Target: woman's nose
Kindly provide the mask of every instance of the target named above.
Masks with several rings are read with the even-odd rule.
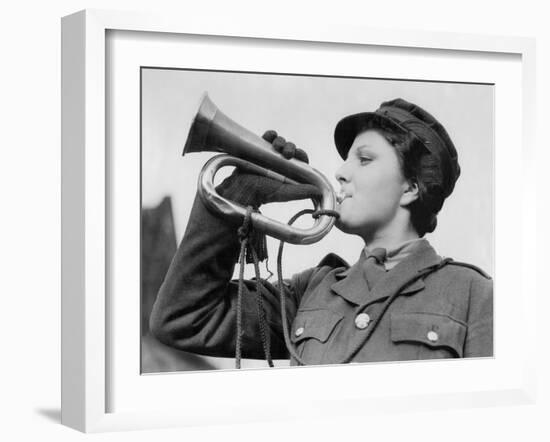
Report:
[[[346,167],[345,169],[346,163],[343,163],[337,170],[335,174],[335,176],[336,180],[340,183],[347,182],[348,180],[346,172]]]

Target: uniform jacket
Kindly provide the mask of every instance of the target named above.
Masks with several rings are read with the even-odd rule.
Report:
[[[300,358],[307,364],[326,364],[343,362],[392,361],[447,358],[493,356],[493,317],[492,280],[477,269],[451,263],[438,268],[443,260],[426,241],[422,241],[414,252],[390,271],[370,290],[363,271],[364,254],[351,267],[334,254],[328,255],[316,266],[295,275],[284,282],[288,292],[286,306],[290,336]],[[235,356],[237,281],[231,280],[239,252],[237,228],[207,211],[198,197],[195,202],[185,234],[160,289],[150,320],[151,331],[161,342],[178,349],[210,356],[231,357]],[[258,324],[254,281],[246,281],[243,302],[242,357],[264,359]],[[277,286],[265,282],[264,305],[270,336],[272,358],[277,359],[289,358],[289,353],[284,343]],[[438,269],[419,279],[418,274]]]

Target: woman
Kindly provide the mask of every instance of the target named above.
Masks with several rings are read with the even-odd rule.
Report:
[[[378,111],[347,116],[335,128],[335,144],[345,162],[335,174],[340,184],[337,227],[347,233],[358,235],[364,242],[358,261],[351,267],[335,254],[328,255],[315,267],[306,270],[285,281],[287,314],[292,344],[285,345],[277,287],[265,282],[264,307],[273,359],[291,358],[291,364],[312,364],[492,356],[492,281],[484,272],[471,265],[445,260],[438,256],[424,236],[434,230],[444,201],[452,192],[460,171],[455,148],[443,126],[431,115],[419,107],[402,99],[382,103]],[[231,279],[239,251],[237,227],[208,211],[196,197],[186,232],[161,288],[151,318],[151,331],[162,342],[179,349],[206,355],[231,357],[235,355],[238,283]],[[283,185],[253,175],[234,173],[217,188],[220,194],[241,204],[256,207],[269,202],[306,198],[315,191],[308,186]],[[241,338],[242,356],[248,358],[264,358],[256,311],[255,284],[247,280],[242,300],[243,318]],[[305,153],[272,132],[264,135],[282,155],[308,161]]]

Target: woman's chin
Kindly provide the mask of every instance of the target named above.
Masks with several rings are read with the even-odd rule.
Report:
[[[376,229],[376,225],[366,222],[360,223],[352,218],[346,217],[344,213],[340,212],[340,216],[335,222],[335,227],[344,233],[354,235],[358,235],[364,238],[367,236],[371,236]]]
[[[346,200],[344,203],[338,205],[336,210],[338,211],[339,217],[336,219],[335,226],[345,233],[350,233],[349,231],[353,229],[356,222],[352,208]]]
[[[355,229],[353,227],[346,218],[345,218],[341,216],[336,220],[335,225],[335,227],[339,229],[341,231],[345,233],[353,234]]]

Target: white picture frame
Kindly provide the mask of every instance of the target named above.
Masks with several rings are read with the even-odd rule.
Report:
[[[164,387],[191,380],[195,387],[206,381],[212,384],[206,390],[225,391],[227,397],[209,397],[207,402],[201,400],[201,388],[189,389],[190,405],[170,409],[159,406],[159,399],[132,410],[110,410],[109,395],[114,386],[108,374],[113,360],[108,335],[111,318],[109,295],[108,252],[111,203],[108,167],[108,140],[106,131],[108,80],[105,75],[107,62],[106,39],[110,31],[153,33],[176,36],[215,36],[228,39],[245,39],[252,42],[270,41],[273,46],[283,41],[286,46],[297,44],[377,47],[381,52],[386,48],[399,48],[403,51],[424,50],[442,54],[470,54],[481,61],[491,54],[513,57],[520,62],[520,90],[514,92],[520,104],[514,111],[519,135],[522,184],[517,190],[516,213],[511,227],[521,231],[514,246],[520,257],[521,271],[512,276],[502,259],[495,270],[496,293],[507,293],[503,278],[512,278],[510,286],[520,290],[517,315],[526,318],[535,318],[537,287],[533,269],[529,267],[528,256],[535,256],[535,178],[532,172],[534,151],[535,51],[534,40],[525,38],[403,31],[398,33],[373,29],[310,24],[306,27],[248,23],[211,23],[207,21],[98,10],[86,10],[63,18],[62,27],[62,423],[85,432],[93,432],[206,424],[213,422],[245,422],[278,419],[299,415],[287,401],[308,406],[299,408],[302,415],[315,416],[335,415],[330,403],[337,402],[339,414],[365,414],[375,409],[370,393],[359,388],[351,394],[328,389],[321,395],[315,395],[315,386],[308,380],[320,374],[327,379],[337,375],[343,367],[319,367],[296,370],[250,371],[245,379],[239,372],[213,373],[207,378],[197,375],[186,380],[183,376],[163,376]],[[486,388],[479,384],[446,390],[436,386],[423,394],[412,392],[400,394],[397,385],[386,394],[376,394],[376,409],[389,411],[532,403],[535,395],[534,338],[536,323],[523,320],[523,345],[513,364],[506,362],[497,367],[503,372],[502,381]],[[307,399],[289,398],[258,404],[257,389],[246,385],[276,385],[280,383],[302,385]],[[481,361],[461,361],[450,368],[437,361],[439,367],[449,373],[474,372],[480,367]],[[380,366],[344,367],[350,383],[367,370],[380,372]],[[495,318],[497,339],[512,326],[499,311],[497,303]],[[503,160],[496,168],[497,193],[506,168],[514,165]],[[503,251],[499,222],[497,209],[497,255]],[[425,371],[426,367],[410,364],[408,370],[414,372]],[[399,367],[387,365],[383,371],[399,373]],[[499,355],[498,347],[494,359],[498,362],[505,349]],[[496,102],[497,119],[503,116]],[[484,369],[489,371],[495,363],[489,362]],[[235,392],[243,393],[236,399]]]

